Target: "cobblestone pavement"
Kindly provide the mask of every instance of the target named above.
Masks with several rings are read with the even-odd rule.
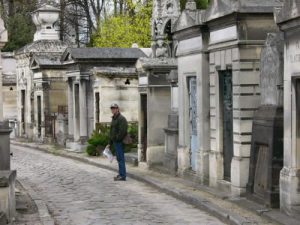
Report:
[[[14,154],[12,161],[12,167],[17,170],[18,177],[24,180],[41,196],[48,206],[55,220],[57,225],[98,225],[107,224],[111,225],[116,224],[120,225],[135,224],[139,225],[154,224],[163,224],[182,225],[189,224],[218,225],[223,223],[217,219],[202,211],[165,194],[159,192],[155,189],[133,179],[129,179],[125,182],[113,182],[113,172],[75,161],[21,147],[14,147],[11,148]]]

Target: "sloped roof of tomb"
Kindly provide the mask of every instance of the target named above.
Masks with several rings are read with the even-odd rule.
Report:
[[[300,1],[298,0],[285,0],[282,7],[276,15],[276,21],[277,23],[281,23],[298,18],[300,17]]]
[[[196,21],[185,11],[182,12],[182,13],[176,22],[175,21],[174,27],[174,31],[182,30],[187,28],[190,27],[194,26],[196,23]]]
[[[94,73],[97,75],[112,76],[137,76],[137,72],[135,67],[95,67],[94,69]]]
[[[54,54],[36,54],[32,57],[30,65],[31,68],[47,67],[51,67],[55,66],[55,67],[63,65],[60,59],[61,59],[61,54],[55,53],[57,54],[52,53]]]
[[[212,0],[206,12],[206,21],[209,21],[220,18],[224,16],[229,15],[236,12],[243,13],[273,13],[274,9],[274,7],[280,7],[282,4],[282,0]]]
[[[63,53],[66,49],[68,47],[67,43],[64,42],[59,40],[39,40],[28,44],[21,48],[17,50],[15,54],[18,55],[29,53]]]
[[[141,50],[138,48],[68,48],[64,53],[62,57],[62,61],[69,61],[76,60],[74,61],[87,60],[99,60],[104,59],[102,60],[109,59],[111,60],[116,59],[122,59],[126,60],[127,59],[132,60],[137,59],[141,57],[146,57],[145,53]]]

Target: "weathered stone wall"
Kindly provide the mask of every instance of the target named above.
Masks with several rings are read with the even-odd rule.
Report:
[[[116,103],[119,105],[121,113],[125,116],[128,122],[138,122],[138,83],[137,78],[129,78],[130,84],[128,85],[125,84],[127,78],[113,77],[111,78],[107,77],[101,76],[96,78],[96,83],[99,83],[99,85],[94,87],[94,93],[99,92],[100,96],[100,100],[99,104],[100,110],[100,114],[99,123],[110,123],[112,114],[111,113],[110,106],[112,103]]]
[[[273,19],[271,15],[264,15],[253,17],[250,15],[243,17],[238,25],[232,25],[216,30],[210,32],[209,55],[210,71],[210,92],[211,142],[210,165],[210,185],[217,187],[227,183],[221,182],[224,178],[223,137],[222,101],[220,89],[220,72],[225,71],[232,71],[232,87],[233,131],[233,157],[231,163],[231,182],[229,190],[234,194],[240,194],[244,192],[248,178],[248,174],[250,150],[253,114],[260,102],[259,77],[259,69],[260,55],[267,32],[272,32],[276,31]],[[259,25],[255,29],[255,24]],[[227,36],[228,32],[230,32],[230,36]]]
[[[3,93],[3,117],[5,120],[8,119],[17,119],[17,93],[16,86],[14,85],[10,86],[4,86],[2,87]]]
[[[5,216],[10,224],[14,219],[16,215],[16,206],[15,193],[15,189],[16,171],[14,171],[0,170],[0,212],[4,212]]]
[[[210,127],[209,112],[209,87],[208,64],[208,55],[202,52],[206,47],[202,36],[199,32],[196,37],[186,39],[179,41],[179,45],[177,53],[178,61],[178,75],[179,97],[179,132],[178,165],[179,173],[182,174],[191,168],[190,151],[191,153],[191,136],[190,113],[189,111],[190,107],[189,96],[188,77],[196,77],[197,81],[197,118],[196,116],[197,123],[198,149],[196,155],[196,167],[195,169],[196,175],[201,182],[208,182],[208,152],[210,149],[210,139],[207,133]]]
[[[299,117],[300,109],[300,70],[299,66],[300,58],[300,30],[299,32],[300,25],[299,21],[300,15],[300,2],[295,0],[287,0],[276,18],[281,30],[284,32],[284,98],[283,102],[284,110],[284,164],[280,176],[280,202],[281,210],[290,215],[299,216],[300,194],[299,188],[300,180],[300,121]]]

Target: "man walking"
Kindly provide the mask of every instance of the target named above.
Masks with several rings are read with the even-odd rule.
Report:
[[[114,104],[111,105],[111,111],[113,115],[112,118],[110,134],[110,144],[113,144],[116,153],[119,169],[119,174],[115,177],[114,178],[115,181],[125,181],[126,179],[126,168],[125,164],[124,147],[123,140],[124,138],[127,134],[128,124],[126,118],[120,113],[118,105],[114,103]]]

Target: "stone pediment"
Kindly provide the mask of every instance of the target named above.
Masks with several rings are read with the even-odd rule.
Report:
[[[16,51],[16,55],[18,55],[30,53],[50,53],[54,52],[59,53],[63,53],[68,46],[66,43],[59,40],[41,40],[33,42],[29,44]]]
[[[276,22],[278,23],[282,23],[286,21],[300,17],[300,1],[298,0],[285,0],[281,9],[277,14],[276,17]]]
[[[213,0],[206,11],[206,21],[212,20],[223,16],[232,13],[235,9],[232,7],[234,6],[236,7],[231,0]]]
[[[260,0],[262,1],[254,0],[213,0],[206,11],[206,21],[210,21],[236,12],[245,13],[273,13],[274,7],[280,7],[282,4],[282,0]]]
[[[61,58],[61,54],[37,54],[33,56],[30,63],[30,68],[34,69],[35,68],[46,67],[61,66],[62,64],[60,60]]]
[[[196,23],[195,19],[192,18],[186,10],[184,10],[176,22],[175,21],[174,27],[174,31],[177,31],[185,29],[193,26],[197,24]]]
[[[61,61],[66,63],[67,62],[73,62],[74,60],[71,54],[71,48],[67,48],[69,49],[66,49],[61,58]]]

